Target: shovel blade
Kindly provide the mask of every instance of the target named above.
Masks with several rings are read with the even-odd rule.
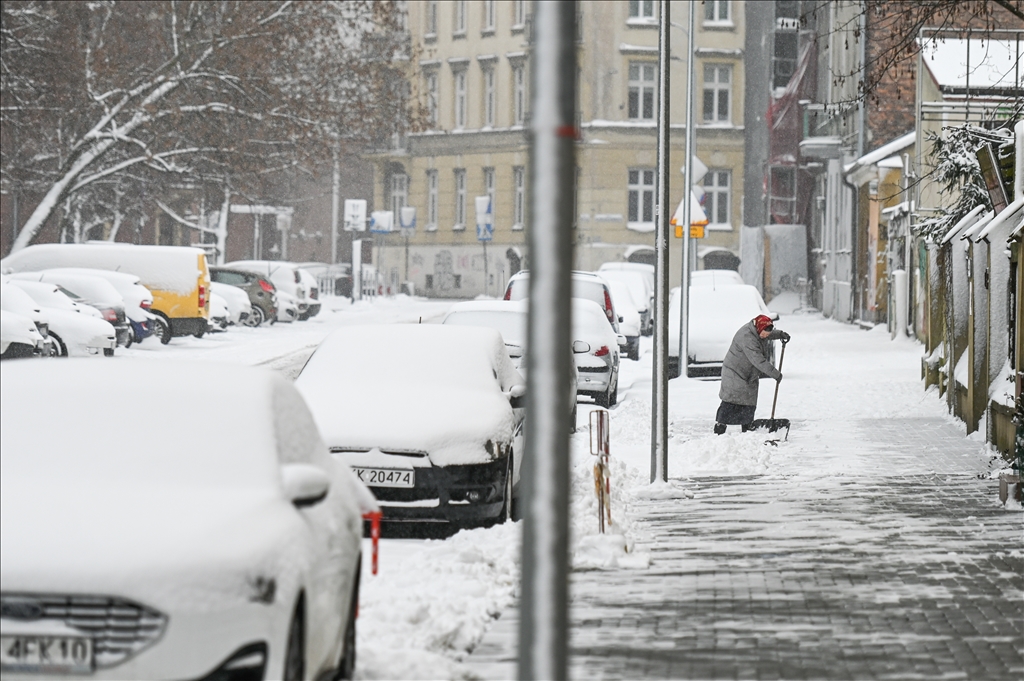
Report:
[[[751,424],[750,428],[755,430],[760,429],[766,429],[770,432],[777,432],[785,428],[788,437],[788,432],[790,428],[790,421],[787,419],[756,419]]]

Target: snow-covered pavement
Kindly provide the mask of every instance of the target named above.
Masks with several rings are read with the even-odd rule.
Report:
[[[940,665],[893,667],[895,675],[954,675],[993,678],[1020,667],[1024,559],[1021,510],[1000,508],[990,475],[1000,464],[980,439],[967,438],[934,392],[923,392],[919,377],[920,344],[907,340],[784,310],[779,326],[794,335],[785,357],[777,414],[794,423],[789,440],[766,446],[764,433],[712,435],[719,382],[681,379],[670,381],[670,483],[650,485],[651,341],[645,337],[640,362],[622,360],[619,405],[612,409],[612,504],[617,536],[598,537],[587,420],[594,405],[581,403],[573,450],[574,677],[739,677],[744,675],[878,677],[883,667],[855,664],[855,660],[932,656]],[[382,539],[379,575],[365,567],[358,629],[359,679],[513,678],[520,522],[437,539]],[[163,348],[149,341],[123,353],[138,356],[181,356],[265,366],[294,377],[319,341],[337,326],[360,323],[438,322],[451,303],[399,297],[354,305],[329,299],[321,315],[308,322],[184,339]],[[915,611],[928,622],[976,607],[965,620],[979,632],[965,643],[976,656],[984,645],[991,666],[967,666],[945,630],[920,626]],[[773,382],[763,380],[757,417],[770,415]],[[825,656],[836,663],[829,667],[800,665]]]

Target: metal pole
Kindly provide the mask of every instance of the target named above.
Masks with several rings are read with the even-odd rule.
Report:
[[[488,268],[487,251],[487,240],[482,240],[483,249],[484,271],[484,294],[485,296],[489,294],[488,278],[489,272]]]
[[[332,202],[331,237],[331,264],[337,264],[337,246],[340,206],[340,156],[338,147],[336,145],[333,151],[333,169]]]
[[[695,52],[693,44],[693,38],[695,30],[695,3],[690,2],[689,26],[687,36],[688,66],[686,100],[686,115],[684,181],[684,231],[682,241],[682,258],[680,294],[679,361],[680,376],[686,377],[688,370],[688,347],[689,275],[691,268],[691,249],[690,226],[692,222],[692,206],[693,166],[695,127],[693,106],[694,102],[694,90]]]
[[[669,89],[670,55],[669,40],[670,18],[670,4],[668,0],[660,0],[659,48],[658,131],[657,171],[658,181],[657,219],[655,244],[656,260],[654,314],[655,313],[653,374],[651,460],[651,482],[658,480],[667,480],[668,438],[667,404],[668,400],[668,323],[669,261],[668,240],[670,215],[669,198]]]
[[[571,347],[571,307],[572,225],[574,209],[576,71],[577,67],[575,38],[576,2],[536,2],[533,13],[534,39],[531,47],[532,85],[531,121],[529,126],[530,180],[528,239],[531,261],[527,372],[528,381],[526,442],[522,470],[525,516],[522,553],[522,587],[518,678],[524,681],[538,679],[558,681],[568,676],[569,427],[570,397],[565,388],[570,379]]]

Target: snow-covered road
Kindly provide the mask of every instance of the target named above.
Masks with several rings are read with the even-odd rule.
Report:
[[[685,485],[686,478],[714,476],[800,476],[806,484],[848,476],[920,472],[920,462],[895,451],[883,459],[865,455],[858,423],[913,418],[949,419],[936,393],[922,391],[919,376],[920,345],[907,339],[890,340],[883,328],[867,332],[810,314],[790,314],[783,299],[779,326],[794,336],[786,354],[777,415],[793,421],[793,437],[779,446],[766,446],[764,434],[730,432],[718,438],[711,434],[719,382],[678,379],[670,382],[670,484],[649,486],[651,379],[650,339],[643,339],[640,361],[622,360],[618,406],[612,409],[612,504],[617,537],[598,537],[587,424],[593,403],[579,404],[579,431],[573,438],[573,560],[576,568],[646,570],[650,564],[650,537],[637,537],[633,512],[660,495],[683,498],[692,493]],[[383,539],[380,574],[371,577],[365,566],[358,633],[359,679],[463,678],[475,674],[466,662],[497,616],[514,604],[517,591],[520,523],[464,532],[442,539]],[[400,297],[350,305],[345,299],[327,299],[321,315],[308,322],[257,329],[237,329],[200,339],[177,339],[165,348],[151,341],[124,352],[127,356],[186,357],[266,366],[294,378],[315,346],[335,327],[363,323],[429,323],[438,321],[452,303]],[[962,467],[984,475],[997,465],[979,438]],[[757,417],[769,416],[774,383],[763,381]]]

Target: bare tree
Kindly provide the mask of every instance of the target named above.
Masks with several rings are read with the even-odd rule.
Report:
[[[0,106],[2,110],[2,183],[26,189],[41,199],[14,241],[14,251],[27,245],[60,207],[82,230],[100,213],[112,219],[129,214],[144,186],[191,183],[241,184],[272,172],[324,162],[338,143],[359,145],[388,136],[404,119],[399,93],[405,45],[400,8],[393,2],[352,1],[346,2],[252,2],[183,0],[70,3],[39,0],[11,0],[2,4]]]

